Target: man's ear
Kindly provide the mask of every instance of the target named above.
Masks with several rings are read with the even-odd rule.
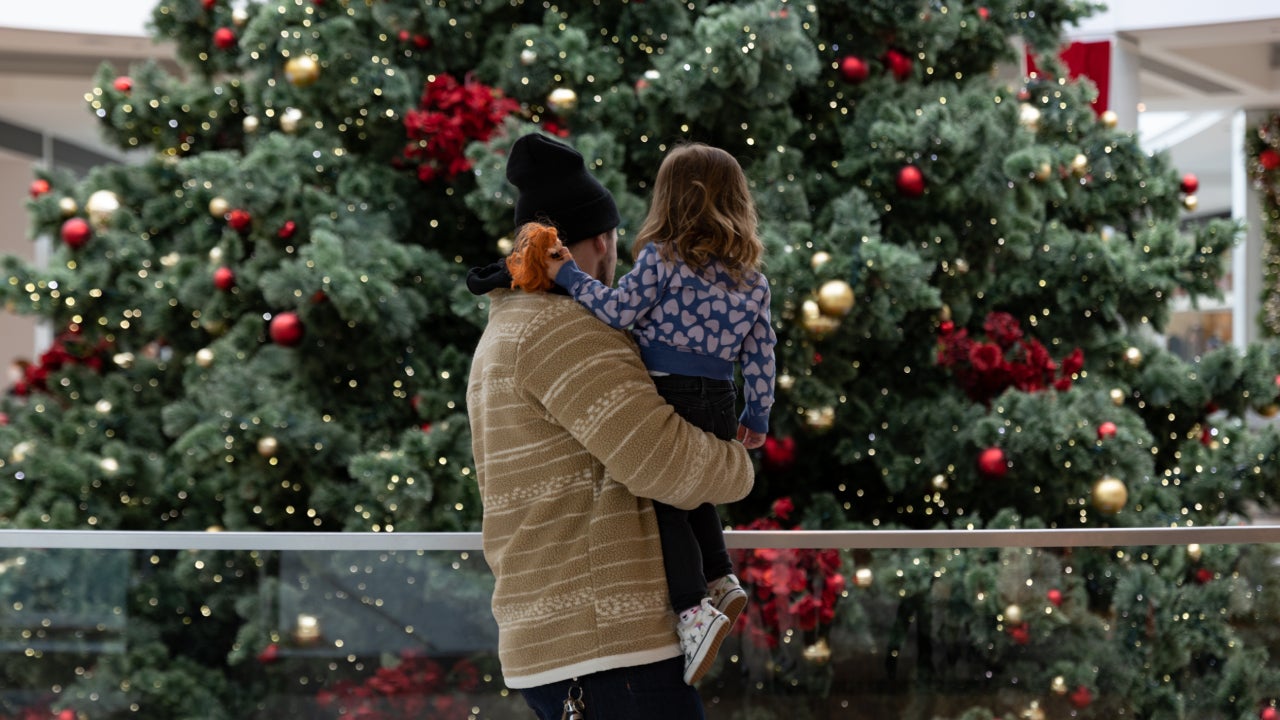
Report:
[[[603,256],[606,253],[609,233],[605,232],[599,234],[591,239],[595,251]]]

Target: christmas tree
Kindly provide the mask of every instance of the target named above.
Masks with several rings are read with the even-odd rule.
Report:
[[[174,41],[188,74],[175,78],[155,66],[100,69],[87,98],[107,137],[142,159],[76,177],[40,171],[31,188],[32,234],[58,243],[46,268],[3,258],[5,304],[48,320],[59,336],[5,398],[0,436],[0,524],[41,528],[407,531],[479,529],[463,388],[487,305],[462,289],[462,275],[508,250],[513,195],[503,176],[506,149],[526,131],[555,134],[579,149],[619,201],[623,248],[635,235],[659,161],[675,143],[693,139],[732,151],[753,181],[768,253],[780,372],[771,432],[751,498],[723,511],[736,525],[759,528],[1070,528],[1195,526],[1237,522],[1278,495],[1280,434],[1263,422],[1280,404],[1280,349],[1270,344],[1216,350],[1188,363],[1158,342],[1174,295],[1213,296],[1239,229],[1227,221],[1184,226],[1179,215],[1195,184],[1089,106],[1093,95],[1053,58],[1064,28],[1090,10],[1069,0],[688,3],[656,0],[562,6],[491,0],[164,1],[153,12],[155,35]],[[705,695],[790,694],[779,704],[745,702],[740,717],[818,714],[836,694],[891,696],[871,717],[1033,717],[1061,708],[1084,717],[1266,717],[1280,693],[1280,674],[1268,665],[1275,611],[1264,548],[1200,546],[1029,551],[757,552],[738,559],[755,600]],[[51,653],[5,663],[5,686],[32,689],[27,706],[95,717],[399,716],[466,717],[479,691],[482,717],[507,708],[491,658],[436,660],[393,638],[399,658],[307,659],[320,634],[305,613],[291,627],[274,621],[299,586],[289,580],[330,563],[221,551],[140,556],[126,597],[84,601],[126,609],[118,654],[103,658],[72,642],[82,673]],[[44,586],[11,571],[0,580],[40,598],[114,568],[95,553],[52,555],[37,563]],[[423,599],[457,586],[449,566],[394,556],[379,571],[415,583]],[[484,625],[484,567],[472,556],[450,612]],[[1019,65],[1017,36],[1038,54],[1039,73],[1009,83],[991,71]],[[307,702],[267,700],[307,686]]]

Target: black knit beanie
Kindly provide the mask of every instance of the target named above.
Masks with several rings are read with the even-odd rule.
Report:
[[[549,222],[558,228],[563,243],[568,245],[616,228],[620,223],[620,216],[611,193],[587,171],[582,155],[567,145],[539,134],[529,134],[518,139],[511,149],[506,168],[506,177],[519,191],[516,201],[514,218],[516,227],[531,221]]]

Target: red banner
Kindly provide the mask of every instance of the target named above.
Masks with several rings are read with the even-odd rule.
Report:
[[[1106,40],[1091,42],[1072,42],[1059,52],[1059,57],[1067,67],[1069,77],[1074,80],[1085,76],[1097,86],[1098,94],[1092,106],[1098,115],[1109,109],[1109,89],[1111,69],[1111,42]],[[1029,49],[1026,56],[1028,74],[1038,72],[1033,54]]]

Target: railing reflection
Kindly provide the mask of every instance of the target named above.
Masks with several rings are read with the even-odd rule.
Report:
[[[954,718],[959,720],[1144,717],[1266,718],[1280,692],[1275,657],[1280,657],[1280,591],[1276,563],[1280,526],[1211,528],[822,532],[729,532],[726,537],[753,602],[701,689],[711,719],[740,720],[827,718]],[[0,531],[0,720],[142,718],[530,718],[521,698],[502,685],[488,600],[493,586],[476,534],[142,533],[87,531]]]

